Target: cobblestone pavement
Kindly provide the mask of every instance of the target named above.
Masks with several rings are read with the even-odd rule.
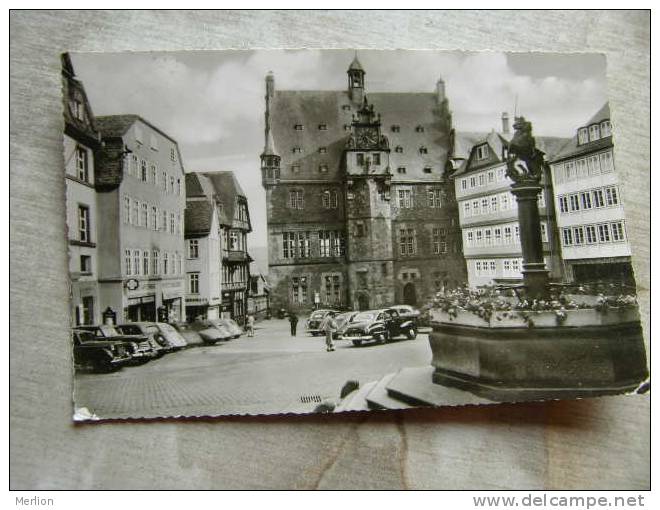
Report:
[[[324,338],[306,335],[301,320],[297,337],[290,337],[288,321],[270,320],[259,323],[254,338],[245,337],[213,346],[193,347],[135,367],[126,367],[112,374],[77,373],[75,377],[74,398],[76,408],[84,407],[101,418],[124,418],[176,416],[208,416],[230,414],[304,413],[313,411],[320,400],[337,398],[346,380],[354,379],[364,383],[405,367],[430,365],[431,353],[426,335],[420,335],[414,340],[403,340],[381,345],[368,344],[357,347],[346,341],[338,341],[334,352],[326,353]]]

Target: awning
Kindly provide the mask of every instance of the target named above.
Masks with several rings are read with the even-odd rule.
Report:
[[[163,289],[162,292],[162,297],[163,301],[176,299],[180,299],[183,297],[180,289]]]

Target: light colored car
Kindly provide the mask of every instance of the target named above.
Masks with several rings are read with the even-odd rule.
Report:
[[[210,325],[210,327],[217,329],[220,333],[223,341],[227,341],[235,337],[231,331],[228,326],[223,323],[220,319],[208,319],[203,322],[205,322]]]
[[[178,332],[181,337],[183,337],[189,347],[190,346],[201,345],[205,343],[203,339],[200,335],[198,331],[189,324],[184,322],[177,322],[175,323],[171,323],[171,326]]]
[[[205,344],[214,344],[225,340],[230,337],[226,331],[222,331],[214,326],[208,320],[195,320],[190,325],[190,329],[196,332],[201,338]]]
[[[338,327],[336,332],[334,333],[333,338],[339,339],[342,338],[343,333],[355,317],[360,312],[354,311],[342,313],[336,316],[335,319]]]
[[[239,338],[243,333],[243,331],[234,320],[230,319],[212,319],[208,321],[212,323],[212,324],[221,326],[225,328],[231,334],[231,338]]]
[[[325,319],[329,313],[334,313],[336,318],[336,315],[340,313],[334,310],[326,309],[314,310],[309,317],[306,322],[306,331],[312,334],[312,336],[322,335],[325,333],[321,328]]]
[[[171,324],[158,322],[154,324],[159,330],[162,336],[172,350],[179,350],[185,348],[188,344],[186,340]]]

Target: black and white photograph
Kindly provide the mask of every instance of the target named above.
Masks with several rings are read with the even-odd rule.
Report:
[[[358,49],[243,50],[155,52],[70,52],[61,54],[67,230],[73,377],[73,421],[203,416],[332,413],[584,398],[643,392],[649,388],[647,364],[619,169],[627,162],[616,157],[617,120],[609,108],[605,55],[596,53],[524,53]]]

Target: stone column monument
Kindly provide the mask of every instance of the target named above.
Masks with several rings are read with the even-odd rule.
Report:
[[[542,299],[548,296],[548,274],[543,257],[540,220],[538,206],[538,195],[542,192],[541,179],[547,164],[544,158],[544,153],[536,148],[535,140],[532,134],[532,125],[522,117],[516,117],[514,124],[515,133],[510,143],[505,147],[503,156],[507,165],[507,176],[515,182],[511,188],[518,204],[518,215],[521,245],[523,257],[523,280],[526,290],[526,296],[533,299]]]

